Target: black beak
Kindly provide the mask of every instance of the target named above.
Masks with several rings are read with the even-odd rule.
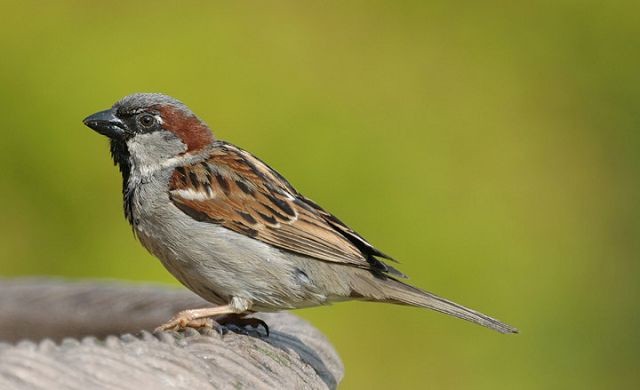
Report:
[[[109,110],[102,111],[89,116],[83,120],[84,124],[95,131],[112,139],[123,139],[126,133],[126,128],[123,122],[115,116],[113,110],[109,108]]]

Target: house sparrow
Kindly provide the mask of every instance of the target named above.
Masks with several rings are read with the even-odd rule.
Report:
[[[393,260],[331,214],[298,192],[281,175],[250,153],[226,142],[215,139],[208,126],[180,101],[162,94],[140,93],[127,96],[108,109],[84,118],[84,124],[110,139],[111,154],[123,177],[124,213],[140,242],[184,285],[216,306],[183,311],[159,327],[158,331],[210,325],[227,314],[241,320],[246,313],[302,308],[349,300],[375,301],[428,308],[473,322],[503,333],[517,333],[516,329],[493,318],[402,282],[406,276],[380,259]]]

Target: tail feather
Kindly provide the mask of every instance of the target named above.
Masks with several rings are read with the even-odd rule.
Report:
[[[497,331],[501,333],[518,333],[517,329],[498,320],[476,311],[465,307],[456,303],[428,292],[419,289],[401,282],[393,278],[388,277],[385,284],[388,297],[388,302],[402,304],[427,308],[472,322]]]

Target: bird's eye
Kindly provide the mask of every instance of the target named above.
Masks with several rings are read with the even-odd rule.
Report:
[[[144,114],[140,116],[138,120],[141,126],[145,128],[149,128],[153,126],[156,122],[156,120],[154,116],[148,114]]]

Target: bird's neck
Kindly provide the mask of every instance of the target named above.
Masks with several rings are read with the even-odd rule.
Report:
[[[139,155],[133,155],[129,148],[134,145],[128,145],[126,141],[111,140],[111,153],[114,163],[118,166],[122,176],[122,190],[124,214],[129,223],[133,226],[134,220],[134,209],[135,195],[139,186],[153,180],[163,180],[163,172],[172,172],[176,167],[194,164],[206,160],[209,155],[209,146],[199,150],[191,152],[181,153],[173,157],[167,158],[160,158],[159,161],[142,161]],[[140,150],[133,150],[133,153],[138,153]],[[167,175],[167,180],[170,175]]]

